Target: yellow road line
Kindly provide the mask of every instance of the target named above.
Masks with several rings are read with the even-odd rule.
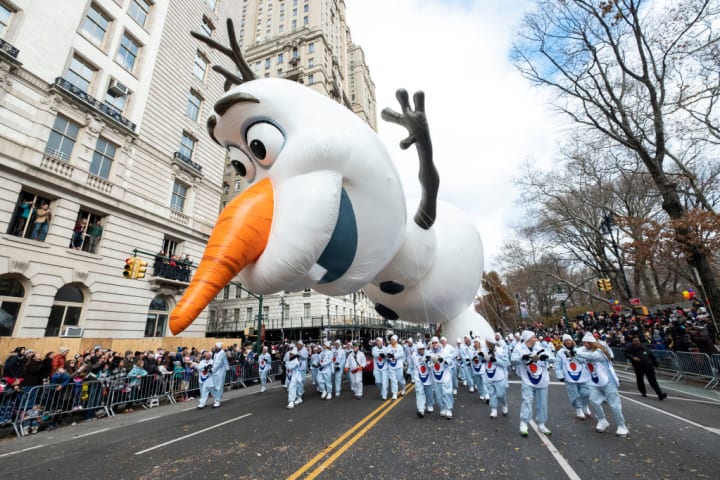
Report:
[[[387,411],[391,410],[403,397],[400,400],[385,402],[357,423],[342,435],[325,448],[308,462],[286,479],[289,480],[296,480],[339,445],[352,434],[384,409],[387,410],[378,417],[378,420],[384,416]],[[411,385],[407,392],[408,394],[415,386]],[[323,463],[323,470],[326,466],[327,461]],[[370,427],[367,427],[361,431],[364,432]],[[354,438],[348,446],[355,442]],[[337,458],[334,454],[332,458]],[[371,426],[375,424],[375,420]],[[343,447],[342,451],[346,450]]]

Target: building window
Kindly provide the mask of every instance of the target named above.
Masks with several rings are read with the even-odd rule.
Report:
[[[241,286],[240,285],[236,285],[235,296],[236,299],[241,299],[242,297],[242,293],[243,291]],[[239,317],[239,314],[238,315]]]
[[[185,202],[186,200],[188,187],[176,180],[173,186],[173,190],[171,200],[171,209],[180,212],[184,211]]]
[[[46,337],[61,335],[66,327],[79,325],[84,305],[84,294],[77,286],[71,285],[66,285],[58,290],[52,307],[45,332]]]
[[[255,65],[255,72],[259,72],[260,70],[261,63],[260,62],[256,62]]]
[[[96,70],[94,69],[87,63],[78,57],[73,57],[64,78],[84,92],[88,92],[90,84],[92,83]]]
[[[276,64],[278,64],[278,65],[283,63],[283,59],[284,59],[283,53],[279,53],[277,56],[277,60]]]
[[[91,4],[82,27],[85,32],[99,45],[103,45],[106,33],[107,33],[110,23],[110,19],[100,11],[96,5]]]
[[[85,219],[85,225],[81,232],[84,238],[77,243],[82,243],[82,250],[91,253],[97,253],[100,239],[103,233],[103,217],[82,209],[81,208],[76,219],[76,224],[81,223],[82,219]]]
[[[309,5],[307,4],[305,4],[303,9],[304,13],[307,13],[309,10]]]
[[[308,85],[312,85],[314,82],[314,76],[315,75],[311,74],[309,75],[308,76]]]
[[[186,109],[186,115],[192,120],[196,122],[198,119],[202,101],[198,94],[192,90],[188,93],[188,101]]]
[[[297,26],[297,20],[293,19],[291,25],[291,26],[294,30]]]
[[[147,337],[163,337],[168,319],[168,313],[169,309],[165,300],[158,296],[151,301],[148,312],[144,336]]]
[[[283,72],[282,68],[278,68],[276,73],[278,77],[282,76]]]
[[[312,68],[313,66],[314,68],[314,58],[309,58],[308,61],[308,67]]]
[[[131,37],[126,32],[122,37],[117,57],[120,62],[128,71],[132,72],[140,49],[139,43]]]
[[[89,170],[91,174],[104,179],[108,179],[116,151],[116,146],[101,137],[98,137]]]
[[[211,37],[213,32],[214,28],[210,20],[205,16],[203,16],[202,19],[200,27],[201,30],[206,36]]]
[[[204,81],[207,69],[208,61],[206,57],[199,52],[196,52],[196,55],[193,68],[193,72],[196,77]]]
[[[305,303],[303,304],[304,318],[307,319],[311,318],[311,303]]]
[[[293,16],[297,16],[297,8],[293,8],[292,13]]]
[[[222,299],[224,299],[226,300],[230,298],[230,289],[229,285],[226,285],[223,289]]]
[[[70,160],[79,132],[79,125],[62,116],[58,115],[51,130],[49,138],[46,146],[45,153],[56,158],[66,161]]]
[[[105,103],[110,106],[118,112],[122,114],[127,103],[128,97],[130,92],[125,87],[115,80],[111,80],[110,84],[106,93],[105,99]]]
[[[213,11],[215,11],[216,5],[216,0],[205,0],[208,7]]]
[[[253,308],[251,307],[247,307],[246,310],[246,323],[252,324],[253,320]]]
[[[312,42],[308,44],[308,53],[314,53],[315,51],[315,46],[313,42]]]
[[[242,183],[241,180],[237,180],[235,181],[234,190],[236,191],[240,191],[242,187]]]
[[[31,233],[36,215],[36,210],[41,207],[43,203],[50,204],[50,199],[25,191],[21,191],[18,197],[12,217],[8,225],[8,229],[7,233],[16,236],[26,238],[31,238]],[[0,323],[2,317],[0,315]]]
[[[303,19],[303,25],[308,25],[309,23],[309,21],[308,16],[304,16]]]
[[[179,149],[179,153],[185,158],[192,161],[194,149],[196,143],[195,139],[187,134],[188,133],[183,132],[181,139],[181,143]]]
[[[266,58],[265,61],[265,69],[269,69],[271,65],[271,61],[270,58]]]
[[[13,12],[4,5],[0,3],[0,38],[4,34],[6,30],[9,25],[11,17]]]
[[[280,24],[278,28],[278,32],[281,33],[285,32],[284,31],[284,25],[282,24]]]
[[[224,195],[228,194],[229,192],[229,185],[227,183],[223,183],[223,185],[222,190]]]
[[[14,329],[25,295],[25,289],[19,281],[10,277],[0,277],[0,337],[7,336],[13,336]]]
[[[151,5],[148,0],[133,0],[129,8],[128,12],[131,18],[133,18],[139,25],[144,26],[146,22],[149,12]]]

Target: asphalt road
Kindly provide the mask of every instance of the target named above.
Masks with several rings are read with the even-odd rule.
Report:
[[[545,437],[532,430],[528,439],[518,434],[519,385],[512,381],[509,392],[510,416],[491,420],[487,404],[465,390],[459,391],[452,421],[433,413],[421,419],[416,417],[414,391],[396,401],[382,402],[375,386],[365,385],[365,398],[358,401],[348,392],[330,401],[321,400],[308,381],[304,403],[291,410],[286,410],[286,391],[276,382],[262,395],[258,386],[226,392],[222,408],[197,410],[193,401],[120,415],[0,442],[0,472],[13,474],[11,478],[55,479],[76,478],[78,474],[105,479],[279,479],[284,478],[355,479],[463,479],[490,478],[555,479],[677,479],[718,478],[718,446],[720,442],[720,393],[665,381],[670,397],[662,403],[653,397],[643,398],[636,392],[633,374],[621,373],[623,409],[631,435],[623,439],[615,436],[613,420],[607,434],[594,432],[595,420],[576,420],[561,383],[551,385],[549,393],[551,437]]]

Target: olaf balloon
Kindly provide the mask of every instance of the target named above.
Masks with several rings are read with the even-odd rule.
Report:
[[[225,77],[226,92],[214,106],[215,114],[208,119],[208,131],[213,140],[226,149],[233,168],[248,181],[249,187],[226,206],[219,216],[200,263],[185,293],[170,315],[170,329],[175,335],[184,330],[230,280],[238,274],[244,286],[258,295],[311,288],[326,295],[344,295],[362,289],[375,302],[378,313],[391,320],[442,324],[445,335],[451,338],[472,332],[484,338],[493,332],[488,324],[471,306],[480,284],[483,267],[482,243],[476,228],[457,208],[436,201],[440,178],[434,166],[423,92],[414,93],[414,110],[410,105],[407,92],[398,89],[397,97],[402,111],[383,110],[381,118],[407,128],[408,136],[399,144],[404,150],[414,144],[419,156],[422,196],[414,216],[408,216],[400,178],[386,149],[374,131],[347,108],[305,86],[283,79],[256,79],[241,54],[235,35],[232,20],[228,20],[230,49],[195,31],[191,34],[233,59],[242,77],[219,66],[212,67]]]

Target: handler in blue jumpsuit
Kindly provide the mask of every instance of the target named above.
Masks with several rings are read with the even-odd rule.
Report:
[[[406,384],[404,376],[404,366],[405,352],[403,346],[397,342],[398,338],[397,335],[392,335],[390,345],[385,348],[388,356],[388,365],[389,367],[388,374],[392,396],[393,400],[398,398],[398,394],[404,395]]]
[[[550,435],[551,431],[546,427],[547,415],[547,394],[550,374],[548,368],[552,358],[552,352],[544,350],[538,342],[534,332],[526,330],[521,333],[521,340],[516,346],[511,355],[511,362],[516,368],[516,372],[521,380],[521,392],[522,400],[520,412],[520,435],[528,437],[528,423],[532,417],[534,406],[535,414],[535,419],[538,424],[538,428],[544,435]]]
[[[376,342],[371,351],[374,363],[373,368],[373,372],[375,383],[380,390],[382,400],[387,400],[388,386],[388,382],[389,380],[387,356],[386,348],[381,337],[377,337]]]
[[[438,341],[437,337],[432,337],[431,342],[430,354],[431,370],[431,377],[433,381],[433,392],[436,400],[440,406],[440,415],[448,419],[452,419],[452,411],[454,402],[453,389],[453,376],[455,372],[451,369],[450,363],[453,360],[446,357],[447,351]]]
[[[410,361],[413,365],[412,372],[412,380],[415,386],[417,414],[419,418],[423,418],[426,412],[431,414],[434,410],[433,406],[435,402],[433,391],[433,382],[431,376],[431,359],[430,355],[426,355],[425,345],[420,341],[417,345],[415,351],[412,355]]]
[[[562,335],[563,346],[556,352],[555,371],[557,379],[564,382],[568,398],[571,405],[575,410],[577,419],[583,420],[591,414],[589,403],[590,390],[588,383],[590,379],[590,375],[587,367],[587,363],[584,359],[577,357],[577,350],[575,342],[569,334]]]

